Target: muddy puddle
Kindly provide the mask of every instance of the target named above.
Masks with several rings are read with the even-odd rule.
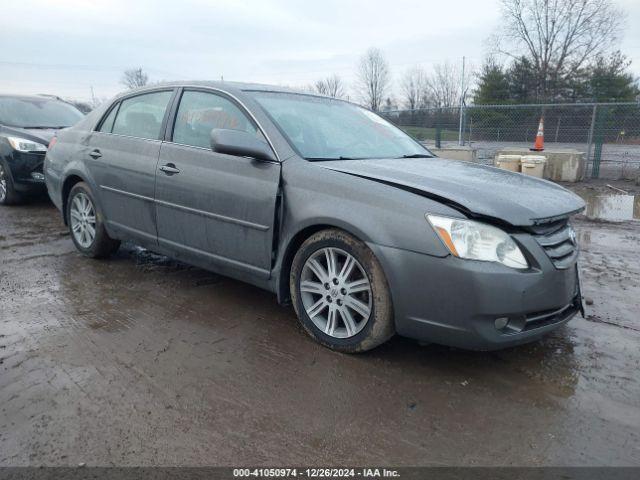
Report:
[[[627,194],[622,191],[615,191],[607,192],[595,190],[579,190],[575,192],[583,198],[587,205],[584,215],[591,220],[599,220],[611,222],[621,222],[633,220],[640,220],[640,195]]]

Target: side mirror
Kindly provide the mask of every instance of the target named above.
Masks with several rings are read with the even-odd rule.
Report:
[[[211,147],[214,152],[237,156],[251,157],[259,160],[272,161],[277,161],[269,145],[265,142],[259,139],[253,134],[244,131],[228,129],[213,129],[210,135]]]

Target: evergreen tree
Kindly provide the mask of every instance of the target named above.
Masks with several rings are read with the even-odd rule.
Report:
[[[507,72],[509,83],[510,96],[513,102],[522,104],[531,103],[538,103],[540,99],[539,87],[537,83],[538,74],[537,76],[534,65],[525,57],[520,57],[513,62]]]
[[[587,82],[587,90],[591,100],[599,102],[616,102],[635,101],[640,93],[637,80],[634,77],[628,70],[630,62],[620,51],[616,51],[608,57],[598,56],[590,67]]]
[[[480,73],[479,78],[478,86],[474,94],[474,104],[503,104],[510,103],[510,92],[509,79],[502,66],[497,63],[492,59],[488,59],[484,64]]]
[[[596,57],[593,62],[575,71],[574,75],[565,77],[561,82],[553,85],[553,97],[544,97],[542,88],[538,83],[539,75],[536,74],[534,64],[525,57],[516,58],[506,69],[491,59],[486,61],[479,75],[477,88],[474,93],[474,103],[478,105],[483,104],[535,104],[547,101],[557,103],[614,102],[627,102],[640,101],[640,86],[637,78],[629,71],[630,60],[617,50],[607,56],[601,55]]]

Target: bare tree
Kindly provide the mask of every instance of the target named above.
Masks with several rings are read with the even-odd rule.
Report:
[[[402,78],[400,87],[405,108],[413,110],[427,106],[429,102],[428,100],[426,84],[426,75],[423,69],[419,66],[415,66],[406,71]]]
[[[135,69],[129,69],[124,71],[121,83],[130,89],[133,89],[147,85],[148,81],[148,75],[140,68]]]
[[[541,100],[550,100],[559,89],[563,88],[565,83],[590,61],[611,50],[617,41],[625,16],[614,4],[613,0],[500,0],[503,18],[502,31],[493,37],[495,50],[514,58],[524,55],[532,61],[537,77],[537,86]]]
[[[370,48],[363,56],[360,60],[357,73],[358,77],[357,87],[362,100],[371,110],[378,111],[382,105],[384,99],[390,84],[390,73],[388,64],[381,51],[376,48]]]
[[[461,97],[465,95],[471,80],[472,76],[470,67],[465,73],[464,83],[463,81],[461,68],[448,62],[441,64],[434,64],[432,73],[427,75],[425,83],[426,89],[426,95],[434,106],[444,108],[457,107],[460,103]],[[464,91],[461,90],[464,84]]]
[[[335,74],[323,79],[317,81],[314,86],[314,89],[317,93],[335,98],[343,98],[345,95],[345,90],[342,78]]]

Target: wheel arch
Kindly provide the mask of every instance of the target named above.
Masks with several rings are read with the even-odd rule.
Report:
[[[282,304],[288,304],[291,299],[289,287],[289,278],[294,257],[300,247],[306,240],[319,231],[330,229],[335,229],[343,231],[363,242],[366,243],[366,239],[363,234],[358,229],[348,225],[343,225],[336,222],[323,221],[300,227],[296,233],[291,236],[283,251],[277,276],[277,294],[278,302]]]
[[[10,178],[12,182],[14,179],[13,173],[12,171],[10,162],[8,160],[8,156],[2,155],[0,152],[0,164],[1,162],[6,173]]]
[[[10,163],[6,159],[0,152],[0,166],[6,177],[6,186],[5,201],[10,204],[15,202],[16,198],[20,198],[14,187],[15,183],[13,174]],[[13,191],[14,201],[10,200],[11,196],[11,191]]]
[[[63,183],[61,191],[62,211],[63,220],[65,225],[68,225],[67,211],[67,207],[68,197],[70,192],[74,185],[81,182],[86,182],[85,179],[78,174],[72,173],[66,177]]]

